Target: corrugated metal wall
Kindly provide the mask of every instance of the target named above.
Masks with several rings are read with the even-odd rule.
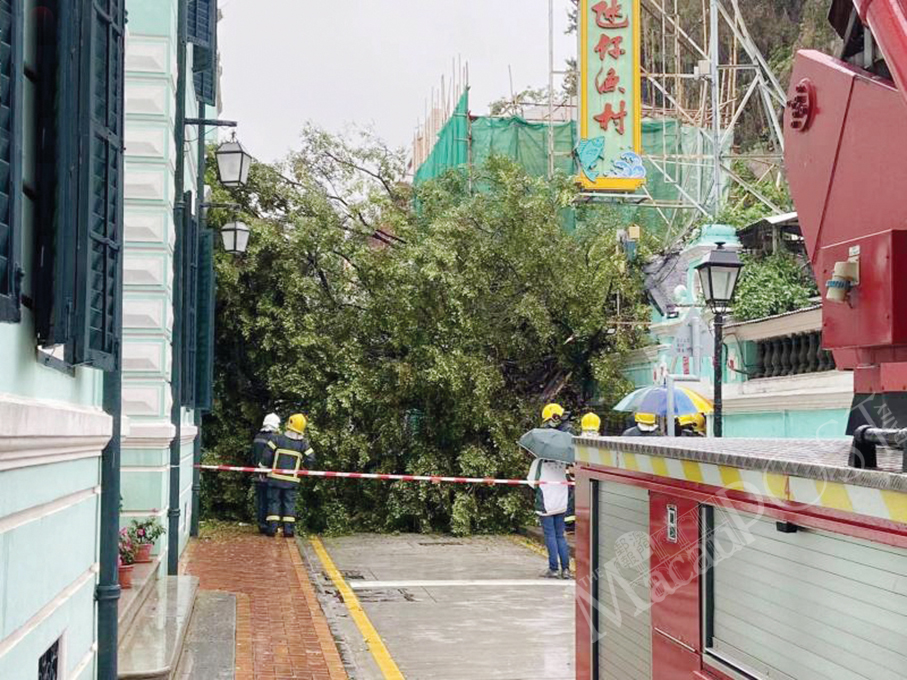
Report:
[[[712,650],[759,677],[796,680],[902,680],[907,677],[907,551],[825,532],[801,529],[795,533],[780,533],[774,521],[742,513],[735,519],[724,509],[714,508],[715,546],[717,555],[730,554],[727,558],[716,557],[714,569],[713,612]],[[740,521],[751,525],[747,531],[740,528]]]
[[[599,630],[598,651],[598,679],[603,680],[651,680],[652,638],[649,606],[650,600],[649,564],[649,493],[644,489],[607,482],[599,482],[598,502],[598,578],[597,597]]]

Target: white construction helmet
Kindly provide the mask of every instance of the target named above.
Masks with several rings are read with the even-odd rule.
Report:
[[[264,419],[262,429],[272,431],[279,431],[280,425],[280,419],[278,415],[274,413],[269,413]]]

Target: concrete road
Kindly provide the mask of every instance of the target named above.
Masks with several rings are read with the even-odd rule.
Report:
[[[509,537],[460,538],[416,535],[389,536],[361,535],[323,540],[328,554],[349,585],[406,680],[574,680],[574,582],[540,578],[547,560]],[[355,680],[376,680],[384,678],[362,635],[310,543],[301,544],[312,573],[317,577],[322,603],[350,673]]]

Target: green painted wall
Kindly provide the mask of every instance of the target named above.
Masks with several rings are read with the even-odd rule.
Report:
[[[844,437],[850,409],[825,409],[810,411],[791,410],[767,413],[741,414],[729,414],[723,418],[725,437],[827,439]]]

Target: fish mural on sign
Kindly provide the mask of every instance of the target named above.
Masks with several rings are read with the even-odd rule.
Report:
[[[597,137],[592,139],[586,139],[580,140],[576,147],[575,152],[576,157],[583,172],[590,182],[594,182],[600,175],[596,167],[601,159],[604,150],[605,142],[605,137]]]

